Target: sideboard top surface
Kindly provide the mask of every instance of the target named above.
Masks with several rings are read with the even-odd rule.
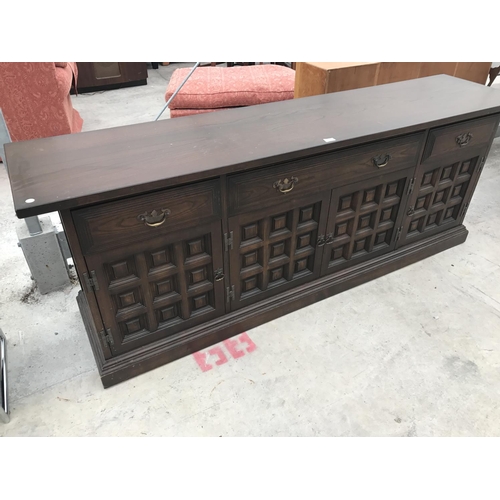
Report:
[[[500,91],[445,75],[418,79],[372,87],[174,119],[14,143],[6,145],[6,155],[16,214],[21,218],[57,210],[70,209],[235,172],[239,172],[285,160],[326,152],[370,141],[500,112]]]

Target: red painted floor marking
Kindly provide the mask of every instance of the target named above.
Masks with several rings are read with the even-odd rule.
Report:
[[[257,347],[245,331],[238,336],[228,339],[217,345],[212,347],[206,351],[200,351],[193,353],[193,357],[203,372],[210,371],[213,367],[212,363],[218,366],[228,362],[228,357],[223,350],[223,346],[232,358],[237,359],[242,357],[247,353],[253,352]]]

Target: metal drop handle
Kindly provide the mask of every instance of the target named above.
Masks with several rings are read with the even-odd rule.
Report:
[[[283,180],[280,179],[273,184],[273,187],[283,194],[285,194],[293,190],[295,186],[296,183],[298,183],[298,178],[293,176],[289,178],[291,179],[286,178]]]
[[[166,217],[170,214],[170,209],[161,209],[159,212],[154,209],[151,213],[146,212],[137,216],[137,219],[142,222],[146,225],[150,227],[157,227],[162,225],[166,221]]]
[[[469,132],[457,136],[456,139],[457,144],[461,147],[463,147],[467,145],[472,140],[473,136],[470,132]]]
[[[385,167],[391,159],[393,157],[389,154],[384,154],[386,155],[378,155],[372,158],[372,160],[375,166],[379,168]]]

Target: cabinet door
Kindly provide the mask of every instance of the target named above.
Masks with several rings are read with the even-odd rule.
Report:
[[[414,182],[413,191],[409,201],[401,236],[398,247],[461,224],[485,158],[486,150],[477,151],[460,160],[434,162],[427,164],[423,164],[418,167]]]
[[[95,271],[98,287],[95,293],[107,333],[112,340],[111,349],[114,354],[123,353],[149,343],[177,333],[185,329],[212,319],[224,312],[224,296],[221,222],[217,221],[191,229],[174,232],[97,254],[84,255],[89,270]]]
[[[229,221],[229,229],[232,233],[233,245],[230,255],[230,276],[229,291],[233,291],[231,305],[231,309],[237,309],[261,300],[318,277],[320,272],[326,222],[330,198],[330,190],[296,200],[289,204],[283,203],[276,207],[231,217]]]
[[[397,231],[401,224],[403,208],[406,202],[409,183],[414,172],[413,168],[348,185],[332,191],[332,199],[328,221],[326,242],[322,266],[322,274],[333,273],[394,249]]]

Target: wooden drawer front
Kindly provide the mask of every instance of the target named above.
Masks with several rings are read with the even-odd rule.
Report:
[[[466,151],[467,156],[470,149],[488,144],[496,130],[498,119],[498,115],[494,115],[486,118],[464,122],[458,124],[437,128],[430,131],[423,155],[422,162],[432,160],[436,158],[441,158],[445,155],[457,155],[461,152]]]
[[[229,215],[235,215],[290,201],[299,197],[368,178],[414,166],[417,162],[423,140],[424,134],[419,133],[388,140],[381,141],[363,146],[325,154],[270,167],[253,172],[230,176],[228,180],[229,204]],[[376,166],[375,161],[381,166]]]
[[[144,195],[74,211],[72,215],[81,243],[83,253],[97,252],[108,248],[112,248],[169,233],[173,230],[195,226],[221,217],[220,188],[220,180],[214,180],[189,186],[166,190],[148,195]],[[141,214],[147,218],[141,220]],[[164,216],[161,210],[166,210]],[[156,210],[156,214],[151,213]]]

